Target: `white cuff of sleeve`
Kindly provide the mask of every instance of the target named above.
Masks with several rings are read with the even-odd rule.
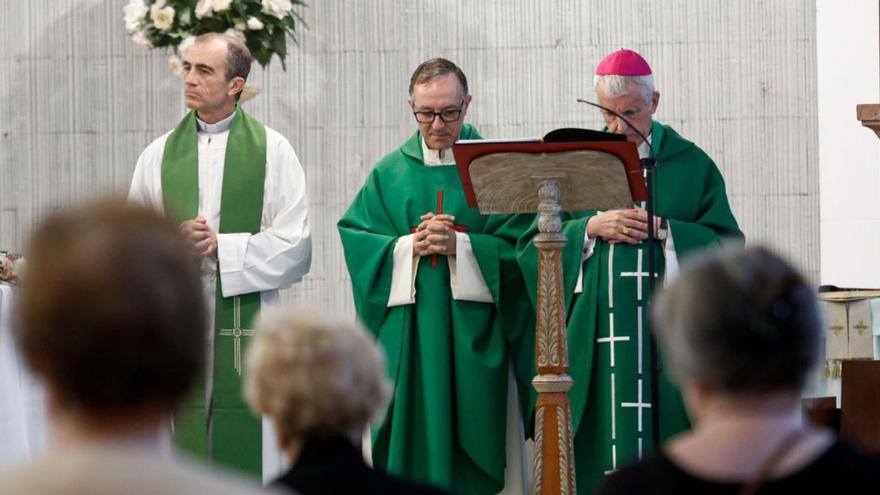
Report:
[[[450,286],[453,299],[459,300],[488,303],[493,303],[494,299],[482,275],[468,235],[460,232],[456,232],[456,255],[448,257],[450,277]]]
[[[595,246],[596,240],[595,238],[590,238],[585,229],[584,244],[581,262],[578,271],[578,277],[574,293],[583,293],[583,262],[587,260],[593,254]]]
[[[221,280],[221,287],[223,298],[248,292],[248,285],[244,275],[244,267],[248,244],[251,234],[247,233],[226,233],[217,235],[217,253],[219,269]]]
[[[415,303],[415,281],[419,262],[421,257],[413,255],[414,234],[409,234],[398,238],[393,251],[392,281],[387,306],[391,307]]]
[[[664,251],[665,267],[664,286],[666,286],[674,280],[679,275],[679,265],[674,245],[673,234],[670,224],[667,228],[667,237],[665,241]]]

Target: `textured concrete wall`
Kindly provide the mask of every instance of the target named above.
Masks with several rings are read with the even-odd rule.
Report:
[[[711,0],[556,0],[486,0],[478,2],[459,0],[312,0],[303,13],[310,27],[291,51],[284,73],[277,61],[266,70],[256,68],[252,83],[264,91],[246,108],[289,138],[304,164],[308,179],[316,253],[311,274],[289,294],[294,300],[339,306],[353,315],[348,282],[335,225],[376,160],[403,141],[415,128],[405,102],[409,74],[422,59],[445,55],[460,64],[469,76],[474,100],[469,116],[486,137],[539,135],[560,126],[598,126],[599,115],[574,100],[591,94],[592,69],[605,53],[624,46],[641,51],[653,65],[662,97],[658,118],[674,126],[713,156],[726,177],[733,208],[750,240],[767,243],[788,252],[816,279],[819,270],[815,17],[815,0]],[[2,0],[4,16],[0,16],[0,174],[0,248],[18,250],[42,213],[81,199],[126,191],[139,152],[155,137],[171,128],[184,113],[179,81],[168,72],[162,52],[145,52],[127,39],[122,20],[123,0]]]

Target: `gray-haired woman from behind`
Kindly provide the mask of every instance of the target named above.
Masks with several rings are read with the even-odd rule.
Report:
[[[406,495],[445,495],[446,491],[401,479],[368,467],[361,455],[360,444],[365,428],[382,408],[390,393],[390,385],[385,375],[384,353],[359,325],[300,309],[282,307],[264,311],[255,322],[256,336],[248,352],[246,364],[245,397],[255,412],[271,417],[278,433],[279,442],[293,467],[272,483],[274,487],[292,489],[303,495],[367,495],[392,493]]]
[[[659,453],[608,476],[599,490],[599,494],[688,494],[876,493],[880,486],[880,459],[863,454],[825,430],[810,424],[802,417],[800,395],[808,375],[818,360],[821,320],[815,294],[800,274],[782,259],[765,248],[723,250],[696,260],[656,299],[654,315],[656,330],[666,366],[681,386],[695,429],[670,440]]]

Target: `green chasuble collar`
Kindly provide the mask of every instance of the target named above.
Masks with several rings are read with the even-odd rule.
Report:
[[[259,475],[262,471],[262,432],[260,419],[253,416],[241,398],[241,359],[244,345],[252,334],[251,324],[260,307],[260,293],[253,293],[227,298],[222,297],[222,279],[217,276],[215,305],[213,387],[207,395],[203,384],[196,389],[175,420],[175,437],[179,446],[197,455],[205,456],[228,466]],[[224,164],[219,233],[256,233],[260,232],[265,181],[266,139],[265,127],[237,106],[227,141]],[[165,145],[161,173],[163,203],[167,217],[177,223],[195,218],[199,215],[198,162],[198,138],[195,112],[190,112],[170,134]],[[206,396],[212,399],[206,404]]]
[[[424,163],[421,141],[421,131],[416,131],[399,149],[403,154],[411,157],[417,159],[420,163]],[[464,124],[460,133],[459,139],[479,139],[480,137],[475,128],[470,124]]]

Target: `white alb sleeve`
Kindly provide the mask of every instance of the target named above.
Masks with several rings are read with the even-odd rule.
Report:
[[[493,303],[494,299],[482,275],[468,235],[461,232],[456,232],[456,255],[448,257],[448,261],[450,276],[450,283],[453,299],[458,300],[489,303]]]
[[[387,306],[391,307],[415,303],[415,283],[420,257],[413,255],[414,234],[409,234],[398,238],[393,251],[392,281]]]

